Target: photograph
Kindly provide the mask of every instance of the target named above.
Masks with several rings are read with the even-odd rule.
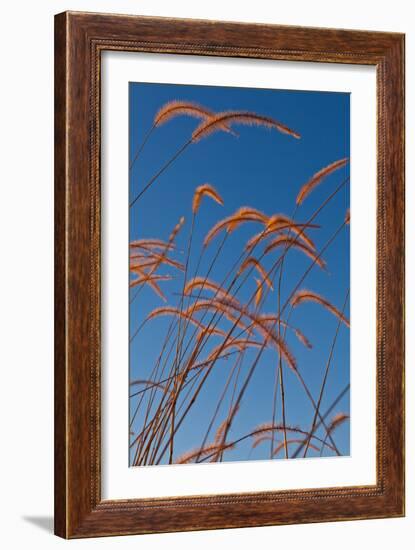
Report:
[[[121,292],[129,292],[129,467],[218,463],[236,461],[300,459],[334,459],[350,455],[350,322],[350,301],[354,294],[350,286],[350,134],[350,93],[340,92],[129,82],[129,179],[129,237],[128,247],[129,278]]]
[[[3,442],[0,514],[2,549],[61,550],[71,539],[79,550],[230,550],[288,548],[308,550],[392,549],[415,534],[415,399],[415,375],[415,338],[415,246],[415,184],[415,160],[415,108],[405,99],[415,92],[415,38],[412,3],[351,0],[342,9],[323,0],[291,2],[166,1],[78,0],[15,1],[2,4],[2,111],[0,131],[3,141],[1,200],[3,340],[0,349],[3,374],[0,404]]]

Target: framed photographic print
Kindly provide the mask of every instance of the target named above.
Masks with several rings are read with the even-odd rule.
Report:
[[[404,504],[404,38],[401,34],[66,12],[55,17],[55,533],[68,538],[403,516]]]

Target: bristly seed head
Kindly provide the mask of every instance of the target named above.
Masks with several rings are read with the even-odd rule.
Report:
[[[196,188],[193,199],[192,208],[193,214],[196,214],[198,212],[201,202],[202,198],[206,195],[222,206],[224,204],[223,200],[219,194],[216,190],[212,185],[206,183]]]

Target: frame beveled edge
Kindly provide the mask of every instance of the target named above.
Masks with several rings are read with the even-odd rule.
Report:
[[[404,34],[387,33],[113,15],[66,12],[55,16],[55,534],[67,538],[130,534],[389,517],[404,515]],[[241,494],[112,501],[101,501],[100,488],[100,130],[100,52],[109,49],[139,51],[376,65],[377,69],[378,144],[377,297],[377,483],[373,486]]]

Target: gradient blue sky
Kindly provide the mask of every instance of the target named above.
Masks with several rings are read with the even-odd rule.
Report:
[[[239,138],[219,131],[189,147],[153,185],[130,210],[130,240],[141,238],[160,238],[166,240],[181,216],[185,217],[186,223],[177,240],[178,249],[186,250],[191,218],[191,204],[195,188],[202,183],[211,183],[225,200],[223,207],[206,198],[202,204],[193,239],[193,253],[189,270],[192,275],[204,236],[214,223],[243,206],[253,206],[268,215],[276,213],[292,215],[298,190],[316,171],[338,159],[349,156],[349,94],[342,93],[138,83],[130,83],[130,161],[142,142],[157,112],[164,103],[174,100],[194,101],[214,111],[237,110],[251,111],[277,119],[301,134],[301,140],[261,127],[234,126]],[[314,345],[312,350],[305,349],[290,333],[287,340],[313,395],[317,398],[337,321],[331,314],[316,304],[303,304],[294,311],[291,322],[302,330]],[[130,173],[130,200],[188,139],[199,121],[189,117],[177,117],[155,130]],[[267,351],[263,355],[234,422],[229,439],[237,438],[262,423],[272,421],[272,398],[276,361],[276,351]],[[314,267],[302,286],[320,293],[341,309],[349,286],[349,232],[347,227],[324,255],[328,268],[328,273]],[[177,435],[176,455],[199,445],[212,414],[214,404],[233,362],[229,360],[213,370],[207,385]],[[145,326],[130,346],[130,379],[147,378],[154,364],[171,318],[158,318]],[[341,326],[321,410],[325,411],[335,397],[349,382],[349,331]],[[313,222],[321,225],[321,229],[309,231],[319,250],[342,223],[349,204],[349,187],[348,183]],[[308,429],[312,420],[313,410],[294,375],[285,368],[287,423]],[[221,282],[248,239],[260,230],[259,224],[245,224],[227,239],[224,251],[209,278]],[[343,168],[330,176],[307,198],[295,217],[300,221],[306,221],[323,201],[348,174],[348,168]],[[164,304],[149,288],[144,288],[130,308],[130,335],[152,310]],[[311,262],[302,253],[292,250],[286,263],[282,293],[286,298]],[[227,460],[269,459],[269,445],[263,444],[250,453],[251,441],[224,455]],[[161,284],[170,304],[177,305],[183,279],[178,278],[173,281]],[[335,441],[343,454],[349,454],[349,422],[336,431]],[[201,275],[205,274],[221,240],[221,235],[209,246],[200,270]],[[237,296],[242,302],[247,300],[256,287],[252,277]],[[266,300],[263,312],[276,312],[276,295],[274,291]],[[348,393],[333,412],[349,412],[349,397]],[[245,374],[257,352],[250,350],[244,363]],[[262,263],[269,268],[277,256],[271,254]],[[133,430],[139,429],[141,418],[139,413]],[[131,400],[131,411],[135,408],[136,398]],[[174,273],[169,269],[161,269],[160,273]],[[221,413],[215,426],[225,417]],[[344,312],[349,316],[349,304]],[[277,421],[281,420],[279,406]]]

